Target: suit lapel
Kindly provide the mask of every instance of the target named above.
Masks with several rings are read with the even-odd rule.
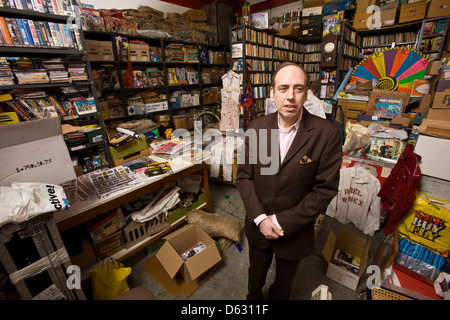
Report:
[[[299,128],[295,137],[286,155],[281,167],[290,160],[293,156],[299,152],[299,151],[306,143],[311,137],[314,131],[314,127],[308,119],[310,117],[310,113],[303,107],[303,113]]]

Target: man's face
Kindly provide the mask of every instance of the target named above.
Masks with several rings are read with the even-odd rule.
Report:
[[[279,113],[281,120],[286,123],[293,124],[301,114],[303,105],[307,98],[307,87],[305,75],[301,69],[295,66],[287,66],[278,71],[275,80],[275,86],[270,91],[270,95],[271,99],[275,104]]]

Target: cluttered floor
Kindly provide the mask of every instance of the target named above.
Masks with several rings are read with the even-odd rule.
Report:
[[[157,300],[240,300],[246,299],[247,290],[248,256],[248,245],[244,231],[241,232],[241,240],[238,245],[233,244],[225,250],[226,260],[211,274],[188,296],[181,294],[175,297],[166,291],[145,269],[146,263],[150,257],[146,255],[142,257],[132,265],[132,271],[128,279],[129,288],[142,287],[149,289],[155,296]],[[291,300],[310,300],[312,292],[320,285],[327,285],[333,300],[367,300],[366,286],[367,274],[362,276],[356,290],[350,289],[326,277],[328,263],[321,253],[331,229],[336,234],[343,230],[366,239],[370,241],[369,259],[377,249],[384,236],[384,232],[380,229],[372,236],[366,235],[351,224],[343,224],[332,218],[325,216],[320,230],[317,234],[315,249],[312,255],[301,261],[292,289],[290,297]],[[237,188],[231,185],[214,182],[210,182],[210,192],[212,209],[213,213],[229,216],[243,221],[245,217],[245,211]],[[267,290],[274,278],[274,265],[271,266],[266,283]]]

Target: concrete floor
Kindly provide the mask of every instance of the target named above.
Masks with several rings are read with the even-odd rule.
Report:
[[[370,244],[369,259],[377,248],[384,235],[382,230],[377,231],[373,237],[364,234],[351,224],[343,224],[326,216],[321,229],[316,238],[316,246],[312,255],[301,261],[292,289],[290,300],[310,300],[311,294],[320,284],[328,285],[333,300],[349,300],[366,299],[366,284],[367,275],[361,279],[356,292],[326,277],[327,263],[321,253],[331,229],[336,235],[341,229],[369,240]],[[242,232],[240,245],[242,248],[241,252],[233,243],[225,252],[227,257],[220,267],[189,297],[182,294],[176,300],[245,300],[247,295],[248,245],[244,232]],[[226,184],[210,182],[212,212],[230,216],[242,220],[245,216],[245,211],[237,188]],[[172,296],[162,287],[142,268],[141,263],[148,259],[148,255],[132,266],[132,272],[128,279],[129,288],[138,287],[143,287],[152,291],[157,300],[174,300]],[[266,283],[266,293],[274,278],[274,265],[269,271]]]

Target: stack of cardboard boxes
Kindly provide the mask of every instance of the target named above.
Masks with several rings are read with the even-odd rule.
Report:
[[[86,43],[88,56],[90,61],[115,61],[114,57],[113,46],[112,42],[110,41],[88,40],[87,38]]]
[[[382,27],[390,26],[422,20],[426,18],[432,18],[450,15],[450,7],[445,0],[433,0],[429,1],[423,0],[418,1],[404,0],[362,0],[358,2],[354,17],[353,26],[356,29],[378,29]]]

